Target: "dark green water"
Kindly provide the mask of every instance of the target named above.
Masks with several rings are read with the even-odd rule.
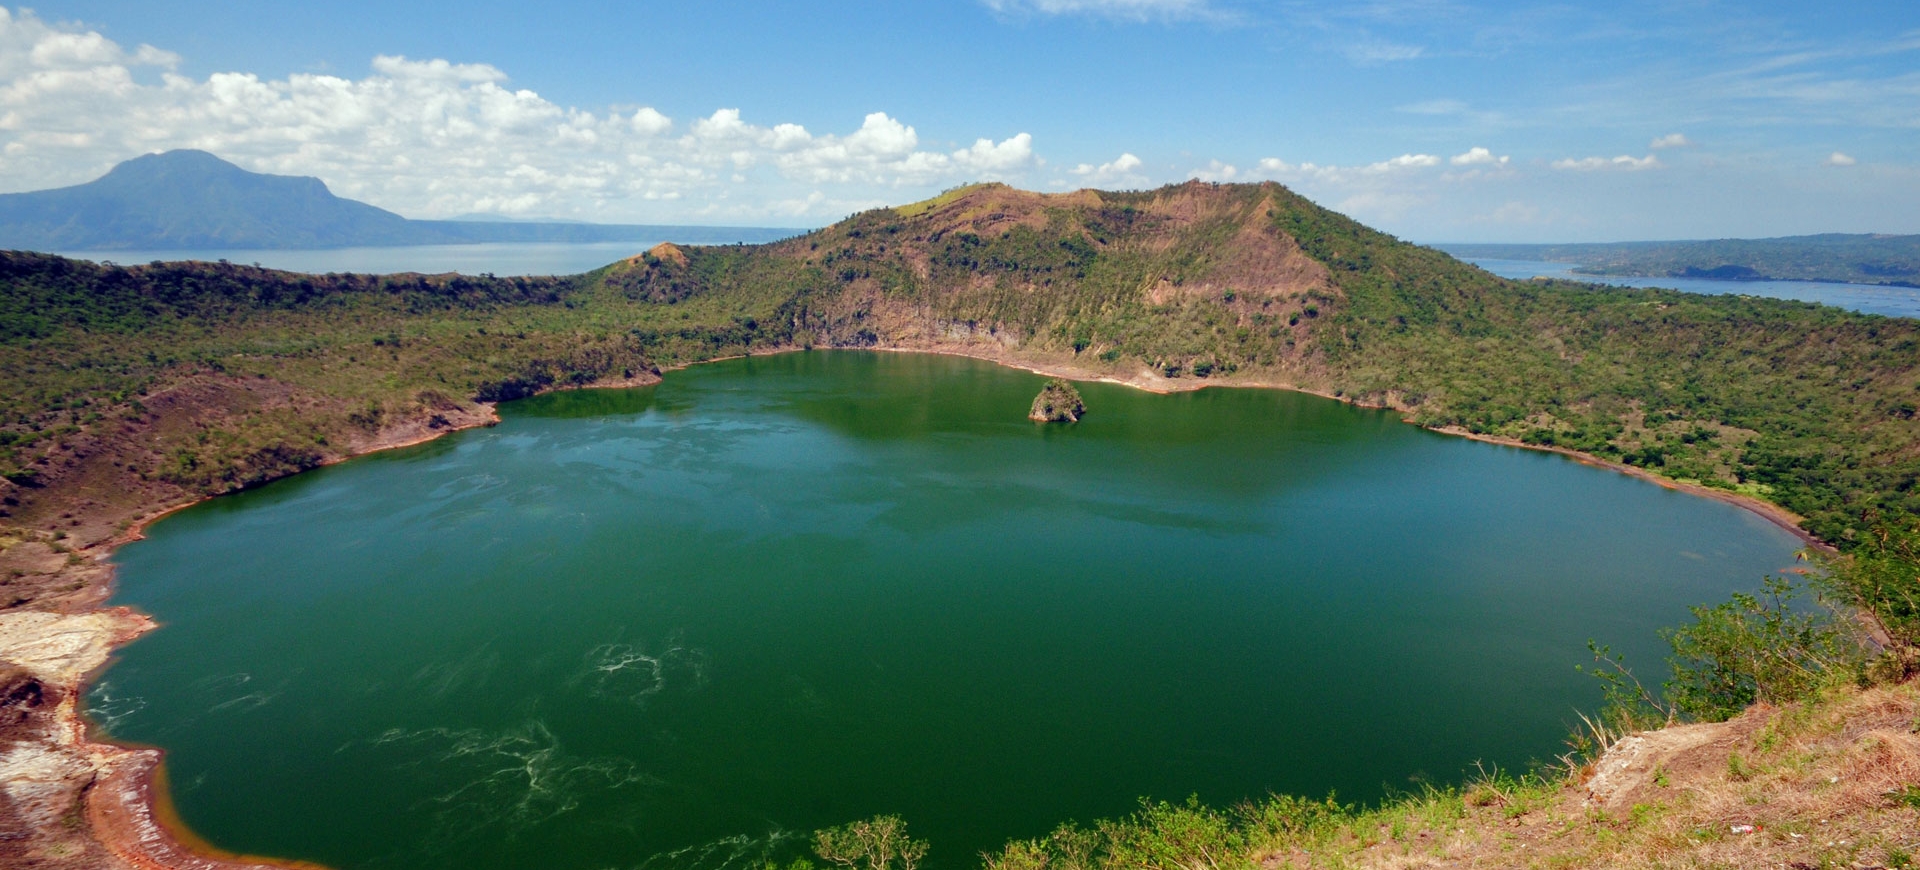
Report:
[[[181,512],[123,551],[119,601],[153,612],[166,626],[129,647],[91,694],[92,712],[116,737],[164,746],[182,816],[221,847],[356,868],[708,867],[801,847],[794,833],[884,812],[903,814],[941,868],[969,867],[978,851],[1065,821],[1123,814],[1142,796],[1227,803],[1273,790],[1367,800],[1419,778],[1455,782],[1478,760],[1515,768],[1549,756],[1594,688],[1575,669],[1593,637],[1657,666],[1657,628],[1789,564],[1796,541],[1749,513],[1551,456],[1432,435],[1379,413],[1293,393],[1219,389],[1166,397],[1098,384],[1081,387],[1093,413],[1075,427],[1039,427],[1023,419],[1040,377],[947,357],[817,352],[725,362],[674,373],[654,389],[556,394],[503,407],[504,424],[315,472]]]

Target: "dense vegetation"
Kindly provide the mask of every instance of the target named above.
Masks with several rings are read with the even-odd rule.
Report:
[[[1443,245],[1442,249],[1457,256],[1575,263],[1581,273],[1600,275],[1703,278],[1725,280],[1778,279],[1920,286],[1920,235],[1824,234],[1808,236],[1756,239],[1544,245],[1478,244]]]

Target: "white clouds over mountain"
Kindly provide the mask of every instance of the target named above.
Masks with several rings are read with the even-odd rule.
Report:
[[[1068,171],[1076,177],[1076,183],[1081,186],[1106,187],[1142,187],[1148,183],[1147,177],[1140,172],[1145,162],[1131,153],[1123,153],[1116,159],[1097,166],[1083,162]]]
[[[217,73],[200,80],[179,75],[177,56],[146,45],[129,50],[96,33],[49,24],[30,12],[0,10],[0,189],[23,190],[84,181],[129,156],[174,148],[201,148],[260,171],[321,176],[339,193],[419,217],[485,211],[577,215],[603,219],[715,216],[738,220],[773,215],[834,218],[890,189],[1014,175],[1036,164],[1031,137],[1023,133],[950,151],[924,148],[916,129],[882,112],[870,113],[851,134],[815,134],[792,122],[758,126],[730,108],[682,125],[652,107],[599,113],[555,104],[531,90],[512,88],[504,71],[489,65],[381,56],[363,79],[301,73],[273,81],[246,73]],[[728,189],[750,180],[762,185],[753,202],[730,198]],[[646,203],[677,202],[672,209],[647,208]]]

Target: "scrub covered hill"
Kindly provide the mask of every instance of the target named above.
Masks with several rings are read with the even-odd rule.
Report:
[[[1844,544],[1867,512],[1920,513],[1919,324],[1794,302],[1507,280],[1364,227],[1275,185],[1187,184],[1147,192],[1044,195],[981,184],[902,208],[872,210],[810,234],[762,246],[664,246],[585,275],[556,278],[301,275],[223,264],[97,265],[32,254],[0,254],[0,365],[13,374],[0,396],[0,490],[20,535],[68,534],[84,545],[154,507],[241,486],[386,443],[484,419],[486,403],[565,385],[646,382],[658,368],[742,353],[813,347],[876,347],[965,353],[1077,376],[1109,376],[1161,389],[1226,384],[1297,387],[1400,408],[1418,423],[1570,449],[1770,500],[1803,515],[1814,534]]]

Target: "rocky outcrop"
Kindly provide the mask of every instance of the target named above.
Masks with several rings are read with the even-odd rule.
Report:
[[[1049,380],[1035,399],[1030,410],[1029,418],[1037,422],[1077,422],[1085,412],[1085,405],[1080,395],[1070,382],[1060,378],[1054,378]]]

